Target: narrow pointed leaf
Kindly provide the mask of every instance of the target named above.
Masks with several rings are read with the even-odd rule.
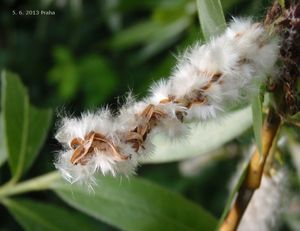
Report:
[[[4,199],[3,203],[18,222],[22,226],[24,230],[29,231],[35,230],[54,231],[66,231],[64,230],[80,231],[85,230],[89,231],[100,230],[97,226],[95,221],[89,217],[83,214],[77,212],[71,211],[61,207],[27,199]]]
[[[29,109],[29,103],[28,96],[26,90],[19,79],[18,76],[12,73],[3,71],[1,76],[2,84],[2,90],[1,88],[2,95],[1,100],[2,98],[2,114],[4,134],[4,140],[8,156],[8,159],[11,171],[14,176],[20,176],[24,168],[24,163],[26,152],[26,147],[28,136],[28,129],[29,119],[28,115]]]
[[[2,116],[0,113],[0,168],[4,162],[5,163],[6,159],[7,161],[7,155],[5,146],[4,141],[3,127],[3,123]]]
[[[210,39],[212,37],[218,35],[224,31],[226,27],[226,23],[222,7],[220,0],[197,0],[198,15],[200,22],[202,32],[206,41]]]
[[[28,137],[26,149],[26,158],[24,161],[24,171],[28,170],[31,166],[36,158],[44,142],[48,132],[51,122],[52,114],[52,110],[48,109],[39,109],[33,106],[30,106],[29,113],[29,122]]]
[[[1,88],[2,95],[1,99],[3,134],[3,146],[8,158],[9,163],[12,174],[17,181],[25,171],[29,169],[37,155],[44,141],[50,125],[51,117],[51,110],[41,110],[29,105],[28,93],[17,75],[9,72],[2,72],[2,90]]]
[[[127,180],[120,181],[120,179],[105,176],[97,179],[98,186],[94,188],[95,192],[91,193],[84,187],[80,185],[71,185],[65,182],[59,182],[53,185],[53,190],[66,202],[71,206],[87,214],[110,224],[122,230],[139,231],[157,231],[161,230],[168,231],[179,230],[183,231],[188,230],[193,230],[212,231],[216,226],[216,220],[210,214],[200,207],[189,201],[177,194],[145,180],[134,178]]]
[[[258,150],[261,156],[262,150],[262,130],[263,122],[262,107],[262,103],[261,99],[260,94],[258,94],[252,98],[252,105],[251,103],[252,108],[253,124],[253,128],[256,145]]]

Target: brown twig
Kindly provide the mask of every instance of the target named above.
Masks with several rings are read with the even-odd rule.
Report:
[[[260,155],[258,150],[256,149],[252,156],[251,160],[249,163],[247,173],[245,178],[238,192],[237,198],[228,214],[220,228],[220,231],[234,231],[236,230],[247,207],[256,189],[260,187],[263,172],[266,161],[271,148],[275,137],[280,126],[281,120],[278,114],[271,107],[264,122],[262,134],[262,154]]]

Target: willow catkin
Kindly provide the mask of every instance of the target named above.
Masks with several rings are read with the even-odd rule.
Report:
[[[278,42],[268,34],[261,24],[253,22],[249,19],[235,19],[229,26],[223,34],[202,45],[198,43],[185,51],[178,59],[177,64],[169,78],[153,84],[149,96],[140,101],[136,101],[133,97],[129,97],[126,103],[122,106],[117,114],[113,116],[108,109],[102,109],[95,113],[83,113],[80,118],[64,118],[61,122],[55,138],[65,147],[58,155],[55,165],[61,172],[63,177],[70,182],[93,182],[94,174],[99,171],[103,174],[109,174],[116,175],[120,174],[129,175],[134,172],[141,156],[149,155],[153,149],[152,138],[156,133],[164,133],[172,139],[184,136],[188,132],[184,122],[193,120],[202,121],[215,118],[224,112],[229,110],[233,105],[247,103],[253,94],[258,91],[260,84],[265,80],[265,76],[273,71],[278,52]]]

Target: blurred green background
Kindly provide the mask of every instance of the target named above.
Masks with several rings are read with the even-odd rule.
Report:
[[[153,0],[149,1],[133,0],[100,0],[96,1],[66,0],[18,1],[4,0],[0,2],[0,69],[7,69],[19,74],[29,91],[31,101],[37,106],[54,108],[58,114],[71,114],[76,115],[85,110],[107,105],[115,110],[123,101],[127,91],[131,89],[136,97],[144,97],[150,83],[158,79],[169,75],[176,62],[176,56],[186,48],[202,38],[197,13],[195,1],[189,0]],[[201,205],[217,217],[221,215],[228,193],[227,183],[241,158],[238,154],[243,152],[251,142],[252,131],[250,129],[246,134],[231,142],[213,155],[213,160],[189,168],[189,162],[152,165],[145,165],[139,168],[138,174],[180,193]],[[271,1],[251,0],[222,0],[226,20],[240,16],[251,16],[258,20],[262,19],[267,7]],[[33,168],[25,177],[30,178],[54,169],[53,162],[55,153],[60,147],[53,137],[56,118],[55,118],[46,143]],[[0,230],[20,230],[21,228],[3,207],[0,207],[0,215],[1,219]],[[54,10],[55,15],[13,16],[12,10]],[[52,192],[30,193],[30,197],[65,206]],[[10,178],[7,163],[0,173],[0,182],[4,182]],[[101,230],[115,230],[115,229],[95,220]]]

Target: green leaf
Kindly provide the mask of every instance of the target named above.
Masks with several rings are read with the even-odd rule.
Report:
[[[222,225],[232,205],[234,199],[244,180],[247,172],[248,166],[248,162],[245,162],[242,167],[242,170],[237,181],[235,185],[226,202],[226,204],[221,216],[220,221],[219,219],[218,228],[215,230],[218,231],[220,226],[221,225]]]
[[[226,23],[222,8],[222,6],[220,0],[197,0],[197,2],[198,14],[202,31],[203,34],[206,41],[210,39],[212,37],[218,35],[224,31],[226,27]]]
[[[3,126],[3,122],[1,113],[0,116],[0,168],[4,162],[5,163],[6,159],[7,161],[7,153],[5,147],[4,141]]]
[[[38,109],[34,106],[30,106],[29,111],[29,125],[27,142],[26,151],[26,158],[24,161],[24,171],[28,170],[30,168],[37,156],[47,136],[48,131],[51,123],[52,115],[52,110],[48,109]]]
[[[2,71],[2,98],[2,115],[4,130],[4,141],[7,149],[9,164],[13,175],[20,175],[23,171],[26,152],[26,143],[27,145],[29,119],[28,115],[29,111],[29,101],[28,96],[26,90],[19,79],[18,76],[12,73]]]
[[[40,110],[30,106],[27,92],[17,75],[9,72],[2,72],[2,115],[3,132],[4,144],[12,174],[17,181],[25,171],[28,170],[36,157],[44,141],[50,124],[51,116],[51,110]]]
[[[43,203],[27,199],[3,199],[3,203],[18,222],[25,230],[30,231],[36,230],[55,231],[59,231],[70,230],[74,231],[91,230],[99,230],[99,227],[96,226],[96,222],[92,219],[84,215],[77,212],[71,211],[61,207],[55,205]]]
[[[253,97],[251,103],[252,112],[253,120],[253,128],[255,140],[260,155],[262,155],[262,127],[263,123],[262,106],[262,102],[260,93],[259,93]]]
[[[251,126],[252,121],[251,110],[249,107],[244,109],[230,113],[226,115],[222,119],[214,120],[209,121],[204,124],[190,124],[191,129],[189,137],[188,142],[180,141],[174,142],[169,140],[161,135],[154,137],[154,143],[156,148],[154,153],[149,157],[142,160],[143,163],[159,163],[175,161],[181,160],[201,155],[203,155],[220,147],[229,141],[240,135]]]
[[[87,214],[110,224],[122,230],[139,231],[157,231],[161,230],[168,231],[179,230],[183,231],[188,230],[213,230],[216,226],[216,220],[208,212],[177,194],[145,180],[139,179],[133,177],[128,180],[120,181],[120,179],[105,176],[101,176],[96,181],[98,185],[93,193],[88,192],[86,188],[79,185],[71,185],[65,182],[58,182],[52,186],[54,191],[66,202],[71,206]]]

